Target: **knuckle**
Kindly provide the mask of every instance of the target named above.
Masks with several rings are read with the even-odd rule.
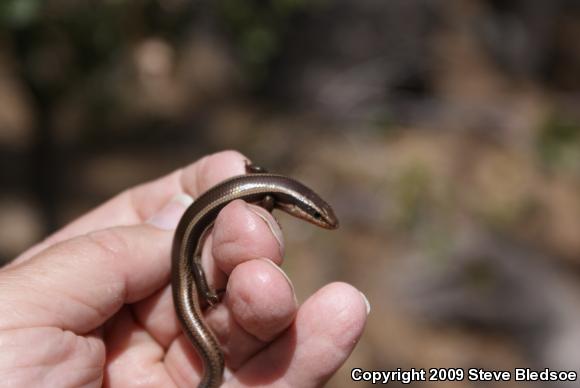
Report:
[[[117,230],[109,228],[107,229],[97,231],[87,234],[87,238],[104,256],[115,259],[121,256],[128,251],[128,243],[120,234]]]

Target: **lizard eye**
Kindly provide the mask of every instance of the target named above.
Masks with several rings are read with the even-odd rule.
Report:
[[[322,216],[320,212],[316,211],[313,215],[314,218],[318,220],[322,218]]]

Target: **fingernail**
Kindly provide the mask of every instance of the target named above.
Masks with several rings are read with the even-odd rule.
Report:
[[[294,288],[293,284],[288,276],[282,269],[282,268],[275,263],[271,260],[267,258],[258,258],[258,260],[261,260],[271,265],[272,266],[282,274],[287,281],[292,291],[292,292],[296,305],[298,305],[298,301],[296,297],[296,293],[294,292]]]
[[[269,212],[263,208],[259,206],[253,205],[248,205],[248,209],[258,216],[266,223],[270,230],[273,235],[277,241],[279,246],[281,257],[285,256],[284,255],[284,249],[282,233],[281,229],[279,225]]]
[[[366,306],[366,312],[368,316],[371,310],[371,306],[369,301],[365,295],[360,290],[359,292]]]
[[[193,199],[187,194],[182,193],[175,196],[159,211],[146,221],[147,223],[161,229],[168,230],[175,229],[186,208],[193,202]]]

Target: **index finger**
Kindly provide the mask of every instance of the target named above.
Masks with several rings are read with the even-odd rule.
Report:
[[[97,230],[122,225],[132,225],[141,223],[148,219],[160,209],[174,196],[181,193],[187,194],[195,198],[208,189],[219,182],[233,176],[244,174],[246,158],[240,153],[236,151],[223,151],[202,158],[186,167],[175,171],[159,179],[128,189],[117,195],[102,205],[77,219],[26,251],[13,261],[13,264],[22,263],[39,252],[56,243]]]

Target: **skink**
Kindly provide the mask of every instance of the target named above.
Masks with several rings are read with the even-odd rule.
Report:
[[[210,288],[201,265],[201,254],[203,243],[221,209],[234,200],[239,199],[258,204],[269,211],[275,208],[282,210],[298,218],[327,229],[334,229],[338,227],[338,221],[331,207],[316,193],[301,183],[285,176],[268,173],[259,167],[247,163],[246,168],[248,174],[234,177],[215,186],[196,199],[185,212],[180,221],[175,233],[172,251],[172,288],[175,310],[183,331],[200,356],[204,371],[198,388],[214,388],[221,385],[224,367],[224,357],[216,338],[204,322],[202,311],[202,303],[212,306],[219,302],[218,294]]]

